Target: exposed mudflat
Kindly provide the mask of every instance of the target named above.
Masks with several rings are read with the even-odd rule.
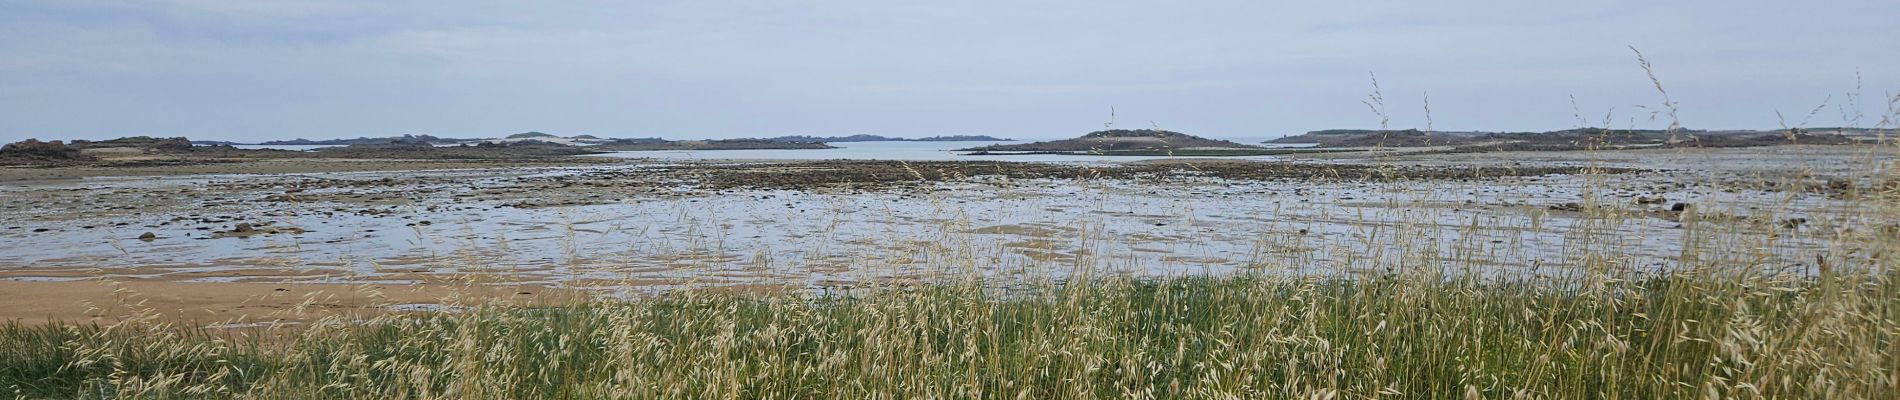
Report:
[[[1419,259],[1513,275],[1557,273],[1597,249],[1618,249],[1636,268],[1671,268],[1699,238],[1684,234],[1686,224],[1717,224],[1742,231],[1765,268],[1804,269],[1841,231],[1868,230],[1858,193],[1873,190],[1879,182],[1838,182],[1891,160],[1847,145],[1773,148],[1452,154],[1268,162],[1183,160],[1114,164],[840,161],[567,164],[566,160],[497,164],[482,162],[272,160],[168,167],[43,169],[47,174],[88,179],[14,179],[0,188],[0,278],[9,290],[36,290],[36,302],[111,301],[72,287],[105,281],[140,282],[153,291],[249,291],[261,286],[363,284],[421,287],[460,285],[568,289],[614,294],[688,287],[770,286],[825,289],[892,281],[925,281],[948,275],[1061,276],[1083,269],[1143,275],[1273,271],[1347,271],[1369,259]],[[0,303],[0,317],[31,318],[25,314]]]

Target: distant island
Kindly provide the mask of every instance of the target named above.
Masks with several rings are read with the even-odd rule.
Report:
[[[506,136],[507,139],[525,139],[548,138],[556,138],[560,136],[539,132],[526,132]]]
[[[1010,139],[981,135],[954,135],[934,136],[919,138],[910,138],[890,137],[878,135],[858,134],[856,135],[823,137],[802,135],[782,136],[755,140],[782,142],[819,143],[864,142],[897,141],[932,142],[962,141],[1014,141]]]
[[[1015,141],[1014,139],[1006,138],[1001,138],[984,135],[947,135],[945,136],[934,136],[912,139],[895,139],[893,140],[906,141],[932,142],[941,141]]]
[[[963,149],[973,155],[1016,154],[1059,154],[1133,156],[1237,156],[1279,154],[1290,151],[1282,149],[1271,149],[1222,140],[1209,139],[1172,131],[1153,129],[1139,129],[1133,130],[1118,129],[1092,132],[1077,138],[1018,144],[1002,144]]]
[[[282,146],[286,145],[303,146],[314,146],[318,145],[331,146],[342,146],[364,144],[418,143],[439,144],[453,144],[463,142],[463,140],[438,138],[430,135],[412,135],[406,134],[401,136],[372,138],[368,137],[362,137],[351,139],[312,140],[300,138],[289,140],[281,140],[256,143],[258,145],[265,145]]]
[[[581,148],[591,152],[624,151],[697,150],[815,149],[835,148],[821,142],[810,142],[794,140],[745,139],[688,140],[669,140],[655,137],[604,139],[594,135],[563,136],[535,131],[508,135],[493,139],[454,139],[425,135],[406,135],[391,137],[320,140],[297,139],[264,142],[259,145],[296,146],[349,146],[359,148],[366,146],[379,146],[385,148],[419,145],[430,146],[475,146],[505,144],[514,144],[544,146],[568,146]]]
[[[1322,130],[1270,140],[1264,143],[1285,144],[1312,144],[1319,148],[1420,147],[1441,147],[1472,150],[1572,150],[1590,148],[1677,147],[1745,147],[1794,143],[1801,144],[1844,144],[1871,139],[1879,133],[1875,130],[1858,128],[1823,128],[1779,130],[1673,130],[1578,128],[1543,132],[1427,131],[1414,129],[1392,130],[1368,130],[1346,129]]]
[[[591,163],[597,161],[570,157],[606,152],[592,148],[533,140],[436,145],[421,141],[402,141],[367,143],[325,147],[307,151],[272,149],[241,149],[228,145],[193,141],[183,137],[162,137],[134,136],[105,140],[42,141],[29,139],[0,146],[0,167],[18,167],[189,165],[196,164],[237,162],[246,160],[337,159],[504,161],[550,161]]]
[[[589,149],[608,151],[677,151],[700,150],[756,150],[779,149],[830,149],[835,147],[823,143],[807,142],[787,142],[756,139],[687,140],[676,141],[659,139],[626,139],[585,147]]]
[[[674,141],[656,137],[644,138],[605,138],[589,134],[566,136],[534,131],[508,135],[500,138],[474,139],[445,138],[428,135],[407,134],[400,136],[318,140],[304,139],[280,140],[260,142],[256,145],[285,146],[333,146],[423,143],[437,145],[476,144],[487,142],[508,142],[533,140],[551,143],[582,146],[597,145],[612,145],[618,148],[654,149],[663,147],[668,150],[689,149],[711,150],[722,149],[792,149],[833,148],[829,146],[811,146],[810,144],[889,141],[939,142],[962,141],[981,141],[1000,142],[1013,140],[983,135],[948,135],[917,138],[906,138],[864,134],[844,136],[818,136],[796,135],[767,138],[685,140]],[[215,142],[230,145],[242,144],[233,142]],[[668,146],[661,143],[677,143]]]

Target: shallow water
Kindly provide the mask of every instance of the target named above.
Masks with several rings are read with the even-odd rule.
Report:
[[[908,161],[1007,161],[1030,162],[1089,162],[1098,163],[1187,158],[1162,156],[1100,156],[1045,154],[1012,154],[964,155],[965,151],[957,150],[999,144],[1017,144],[1025,141],[1005,142],[983,141],[927,142],[885,141],[881,142],[852,142],[830,143],[835,149],[757,150],[658,151],[632,151],[603,154],[599,156],[640,159],[671,160],[885,160]],[[1225,159],[1272,160],[1277,156],[1239,156],[1235,157],[1211,157]],[[1272,148],[1311,147],[1308,145],[1262,145]]]
[[[234,148],[249,150],[277,150],[306,151],[331,147],[343,147],[340,145],[233,145]]]
[[[681,161],[690,160],[885,160],[908,161],[968,161],[981,160],[1035,162],[1092,162],[1097,163],[1186,158],[1191,157],[1147,156],[1095,156],[1040,154],[1020,154],[962,155],[967,152],[957,150],[999,144],[1018,144],[1027,141],[964,141],[946,142],[879,141],[875,142],[849,142],[831,143],[834,149],[756,150],[652,151],[627,151],[593,155],[601,157]],[[262,149],[303,151],[342,146],[336,145],[233,145],[240,149]],[[1269,148],[1306,148],[1311,144],[1263,144],[1253,138],[1235,140],[1241,143],[1250,143]],[[1271,160],[1276,156],[1217,157],[1231,159]]]

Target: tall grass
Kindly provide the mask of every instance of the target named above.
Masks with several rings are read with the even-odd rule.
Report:
[[[689,292],[555,309],[491,308],[318,327],[284,342],[242,341],[198,331],[8,325],[0,332],[0,385],[22,397],[137,398],[215,397],[306,398],[1651,398],[1717,397],[1876,398],[1894,394],[1900,363],[1892,347],[1900,332],[1900,292],[1891,272],[1799,276],[1695,272],[1569,288],[1497,280],[1395,276],[1361,278],[1187,277],[1153,280],[1109,278],[1005,292],[973,284],[946,284],[844,297]]]

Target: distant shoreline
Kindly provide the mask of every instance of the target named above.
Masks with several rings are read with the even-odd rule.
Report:
[[[265,146],[330,146],[364,144],[380,144],[418,142],[438,145],[475,144],[483,142],[538,141],[575,145],[626,143],[691,142],[698,141],[735,141],[790,143],[831,143],[854,142],[946,142],[969,141],[1008,142],[1016,140],[983,135],[944,135],[916,138],[894,137],[874,135],[824,136],[793,135],[764,138],[687,139],[674,140],[656,137],[636,138],[604,138],[592,135],[561,136],[538,132],[527,132],[499,138],[445,138],[428,135],[409,135],[382,137],[367,137],[314,140],[304,138],[246,143],[226,141],[198,141],[204,144]]]

